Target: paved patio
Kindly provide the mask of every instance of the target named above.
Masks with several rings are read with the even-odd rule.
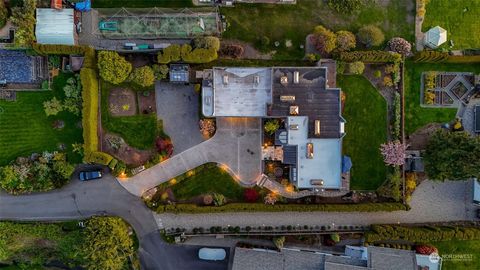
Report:
[[[156,105],[158,118],[163,120],[163,125],[164,131],[171,137],[174,147],[174,155],[178,154],[204,141],[204,140],[199,130],[199,95],[194,90],[192,85],[188,85],[157,82],[155,87],[156,91]]]
[[[137,196],[141,196],[144,192],[185,172],[208,162],[215,162],[224,165],[239,181],[243,186],[253,186],[261,177],[262,170],[261,165],[261,136],[262,132],[260,119],[244,118],[217,118],[217,129],[216,134],[212,138],[186,150],[161,163],[134,176],[128,179],[119,179],[120,184],[131,193]]]

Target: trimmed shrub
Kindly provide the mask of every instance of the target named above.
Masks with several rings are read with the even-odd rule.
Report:
[[[173,44],[162,50],[162,52],[159,52],[157,58],[158,63],[163,64],[167,64],[171,62],[181,61],[180,60],[180,45],[174,44]]]
[[[410,54],[411,52],[411,44],[406,40],[400,37],[395,37],[391,39],[390,39],[388,43],[388,46],[391,51],[398,53],[404,56],[406,56]]]
[[[435,247],[431,245],[416,245],[415,247],[415,251],[420,254],[427,255],[429,255],[433,253],[437,253],[438,255],[438,249]]]
[[[98,108],[99,104],[98,95],[98,82],[95,70],[88,68],[83,68],[80,73],[80,77],[82,85],[82,98],[83,102],[82,109],[82,121],[84,144],[84,156],[87,157],[91,153],[97,151],[98,147],[98,137],[97,133],[98,123]]]
[[[119,84],[123,82],[127,79],[129,75],[132,70],[132,65],[116,52],[112,51],[101,51],[98,55],[98,65],[100,77],[105,80],[113,84]]]
[[[382,72],[380,70],[376,70],[374,73],[374,77],[379,78],[382,76]]]
[[[87,46],[77,46],[65,45],[61,45],[41,44],[35,43],[32,45],[32,49],[36,52],[40,54],[47,54],[52,55],[50,54],[59,55],[82,55],[91,47]]]
[[[115,169],[118,163],[118,160],[114,158],[109,162],[108,167],[113,171]]]
[[[351,62],[358,61],[375,63],[379,62],[383,63],[388,62],[400,62],[402,59],[401,55],[397,53],[388,51],[355,51],[351,52],[340,52],[340,60],[347,62]]]
[[[244,198],[246,202],[250,202],[251,203],[255,202],[259,199],[259,195],[257,191],[256,190],[252,188],[247,188],[249,189],[245,189],[244,194]]]
[[[195,38],[194,40],[194,44],[196,48],[211,49],[218,51],[220,48],[220,42],[219,38],[212,36],[206,36],[208,37],[203,37]]]
[[[365,232],[365,242],[369,243],[373,243],[385,241],[391,241],[400,240],[417,243],[458,240],[480,240],[480,227],[466,227],[426,226],[412,227],[397,225],[371,225],[371,231]]]
[[[359,41],[368,47],[377,46],[379,46],[384,42],[385,38],[383,33],[381,29],[373,25],[368,25],[361,28],[360,29],[358,33],[358,37]]]
[[[130,80],[134,83],[143,87],[148,87],[153,85],[155,81],[155,76],[154,72],[152,68],[148,66],[144,66],[139,68],[135,68],[131,74],[130,73],[129,80]]]
[[[92,163],[104,165],[106,166],[110,164],[110,163],[114,158],[110,155],[106,153],[97,151],[98,152],[91,152],[89,155],[85,157],[87,161],[87,162]]]
[[[349,72],[353,74],[357,74],[358,75],[363,74],[365,67],[364,63],[360,61],[355,61],[357,62],[350,63],[349,66]]]
[[[222,57],[235,58],[233,59],[239,58],[243,55],[244,51],[244,48],[240,45],[229,44],[227,45],[222,45],[219,52],[220,56]]]
[[[213,206],[198,206],[194,204],[161,205],[155,210],[159,213],[167,212],[176,213],[199,213],[234,212],[283,212],[287,211],[298,212],[314,212],[318,211],[331,212],[364,212],[395,211],[407,211],[407,206],[400,203],[372,203],[350,204],[281,204],[269,205],[261,203],[230,203],[225,205],[217,207]]]
[[[187,55],[183,56],[183,60],[188,63],[207,63],[213,61],[218,58],[218,55],[216,50],[210,49],[196,48]]]

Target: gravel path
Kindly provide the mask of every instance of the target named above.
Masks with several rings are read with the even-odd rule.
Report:
[[[212,226],[254,226],[305,225],[313,226],[318,225],[366,225],[378,223],[410,223],[471,220],[475,218],[475,208],[472,204],[472,181],[456,182],[452,181],[440,182],[424,181],[414,193],[411,204],[412,209],[408,211],[362,213],[358,212],[347,213],[331,212],[293,212],[265,213],[261,212],[251,213],[196,214],[184,214],[180,215],[170,214],[157,215],[165,228],[176,227],[192,228],[197,227],[208,228]]]

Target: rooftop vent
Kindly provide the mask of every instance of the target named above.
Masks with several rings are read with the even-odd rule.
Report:
[[[298,115],[299,113],[299,107],[297,106],[290,106],[289,111],[291,116],[292,115]]]
[[[293,82],[294,84],[298,84],[299,82],[299,71],[294,71],[293,76]]]
[[[286,85],[284,84],[288,84],[288,77],[286,76],[282,76],[280,79],[280,83]]]
[[[324,180],[320,179],[311,179],[310,182],[311,185],[316,186],[323,186],[324,184]]]
[[[319,136],[320,134],[321,129],[320,128],[320,120],[315,120],[315,133],[314,131],[315,136]]]
[[[295,96],[291,95],[284,95],[280,96],[280,101],[285,102],[291,102],[295,101]]]
[[[314,151],[313,143],[307,143],[306,156],[307,159],[313,159],[313,149]]]
[[[228,75],[224,74],[226,75],[223,75],[223,84],[226,85],[228,84]]]

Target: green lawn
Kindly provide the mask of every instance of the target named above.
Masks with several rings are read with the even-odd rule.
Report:
[[[219,193],[230,199],[239,200],[243,199],[244,188],[241,186],[225,171],[216,166],[210,168],[206,168],[192,176],[171,186],[173,192],[177,200],[187,200],[203,194],[214,193]],[[168,186],[170,183],[165,183],[164,187]]]
[[[68,78],[72,76],[68,74],[61,74],[54,79],[53,87],[53,91],[39,92],[23,92],[17,93],[17,98],[16,102],[0,101],[0,165],[5,165],[19,156],[29,155],[34,152],[40,153],[46,150],[51,151],[58,150],[59,143],[64,143],[67,147],[68,156],[70,161],[75,163],[82,161],[79,156],[71,152],[73,143],[82,143],[83,141],[81,128],[77,125],[81,120],[80,116],[76,116],[67,112],[62,112],[55,116],[46,117],[43,107],[43,102],[50,99],[54,96],[60,99],[64,96],[63,90],[63,86]],[[52,128],[52,122],[58,119],[65,121],[65,127],[61,130],[56,130]]]
[[[111,116],[108,110],[108,93],[113,86],[103,81],[102,86],[102,98],[101,102],[102,112],[102,125],[106,130],[119,135],[131,146],[140,149],[149,149],[153,147],[156,137],[161,136],[165,136],[162,129],[161,121],[157,120],[156,114],[139,114],[132,116],[125,116],[117,117]]]
[[[448,254],[469,254],[473,256],[472,260],[457,261],[449,260],[443,260],[442,267],[443,270],[463,270],[480,269],[480,240],[471,240],[465,241],[455,240],[452,241],[435,242],[431,244],[437,247],[441,256]]]
[[[374,190],[380,186],[385,180],[387,167],[385,166],[379,150],[380,144],[385,143],[387,139],[387,121],[386,116],[387,110],[386,101],[370,83],[367,79],[362,76],[347,75],[349,76],[337,76],[337,84],[346,95],[343,116],[346,120],[346,135],[343,141],[343,153],[351,157],[353,165],[351,172],[351,180],[350,185],[352,189],[361,190]]]
[[[93,8],[105,8],[128,7],[135,8],[154,7],[168,7],[172,8],[193,7],[192,0],[94,0],[92,4]]]
[[[426,8],[426,12],[425,19],[422,26],[422,31],[425,32],[431,28],[436,26],[440,26],[447,30],[447,36],[448,40],[453,40],[455,50],[471,48],[473,49],[480,48],[480,36],[478,32],[480,28],[480,20],[477,18],[480,13],[480,1],[476,0],[464,0],[460,1],[448,0],[431,0]],[[450,47],[450,43],[448,41],[443,47],[448,48]],[[467,9],[466,13],[463,9]]]
[[[261,49],[260,38],[265,37],[270,38],[270,45],[262,50],[277,50],[276,58],[281,59],[302,58],[304,54],[303,49],[299,48],[300,44],[305,44],[305,38],[317,24],[322,24],[335,31],[342,30],[349,30],[355,32],[361,27],[368,24],[374,24],[382,28],[385,32],[386,40],[395,36],[400,36],[413,41],[414,25],[406,22],[408,1],[414,0],[396,1],[391,1],[386,8],[374,3],[370,4],[355,15],[346,15],[340,14],[330,9],[323,0],[299,0],[296,5],[243,4],[236,4],[234,8],[221,8],[221,13],[225,15],[230,26],[223,35],[224,38],[237,39],[252,43]],[[291,40],[293,45],[289,48],[285,47],[285,40]],[[276,40],[282,44],[277,48],[273,45]]]
[[[18,269],[44,269],[32,266],[39,266],[52,260],[58,260],[72,267],[82,265],[86,262],[80,255],[80,246],[83,242],[83,236],[81,230],[76,229],[75,222],[50,224],[38,223],[24,223],[0,222],[0,257],[0,262],[4,262],[9,264],[15,261],[19,263],[28,263],[30,268],[15,268]],[[69,231],[62,230],[62,226],[67,226],[73,229]]]
[[[420,107],[420,91],[421,73],[425,71],[459,71],[480,73],[480,64],[459,64],[437,63],[415,63],[407,60],[405,68],[405,124],[406,134],[410,134],[429,123],[437,122],[440,123],[448,122],[452,121],[455,117],[457,109],[429,108],[424,108]]]

